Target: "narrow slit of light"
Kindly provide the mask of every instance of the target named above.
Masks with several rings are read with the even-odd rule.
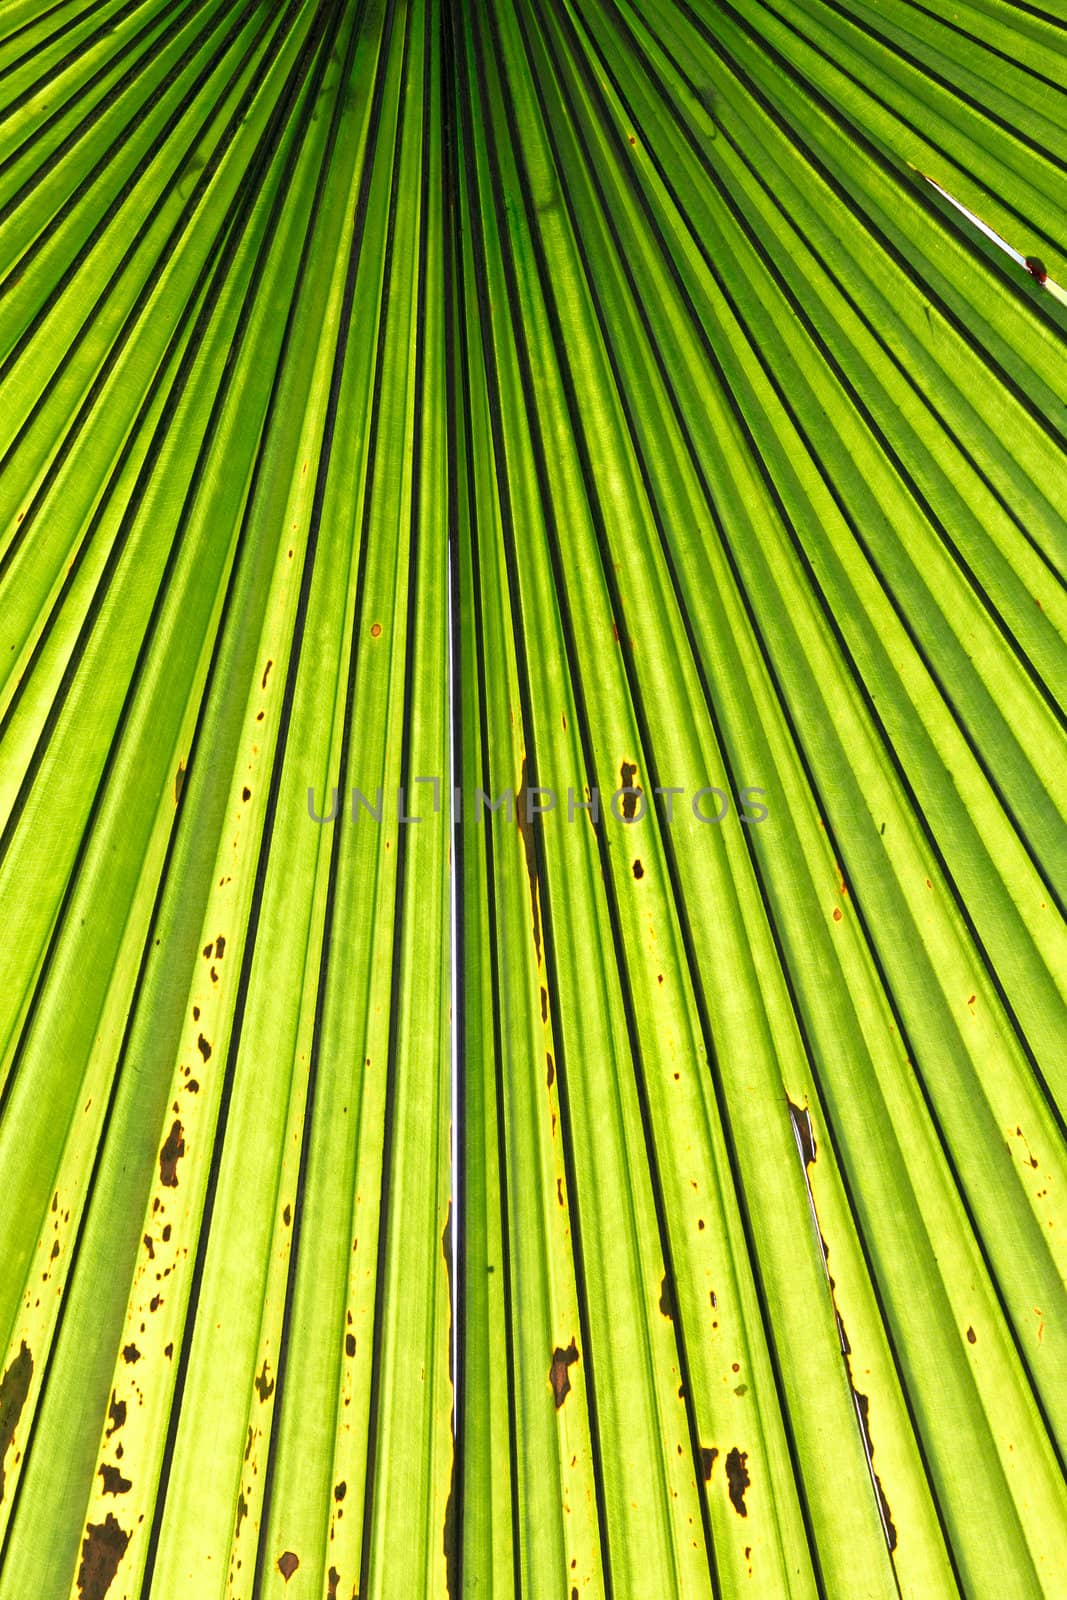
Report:
[[[995,230],[927,174],[919,172],[921,177],[945,200],[959,212],[985,236],[1063,304],[1067,304],[1067,290],[1047,274],[1041,262],[1036,257],[1026,257],[1016,249]]]
[[[449,780],[448,784],[450,929],[449,950],[450,974],[450,1023],[449,1034],[451,1053],[450,1178],[451,1225],[450,1236],[452,1293],[454,1302],[459,1287],[460,1190],[459,1175],[459,1120],[462,1113],[459,1083],[459,1046],[458,897],[456,839],[456,750],[455,697],[459,687],[454,681],[453,627],[452,536],[450,532],[447,549],[447,696],[449,727]],[[451,1351],[454,1415],[458,1420],[460,1372],[458,1356],[459,1324],[458,1307],[453,1303],[451,1310]]]

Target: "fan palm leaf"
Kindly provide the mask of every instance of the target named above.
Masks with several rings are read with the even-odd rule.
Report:
[[[948,15],[913,0],[565,0],[445,7],[432,0],[16,1],[0,20],[0,905],[0,1172],[0,1597],[342,1596],[1057,1596],[1067,1583],[1064,1219],[1064,427],[1064,21],[1042,6],[963,0]]]

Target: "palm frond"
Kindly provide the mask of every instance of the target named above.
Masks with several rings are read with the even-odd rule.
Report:
[[[0,22],[0,995],[0,1597],[345,1596],[1057,1596],[1067,1584],[1064,1075],[1064,500],[1064,21],[1044,5],[965,0],[943,13],[919,0],[523,0],[517,5],[321,0],[12,0]]]

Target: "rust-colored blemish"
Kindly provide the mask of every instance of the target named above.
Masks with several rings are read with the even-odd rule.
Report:
[[[285,1551],[278,1559],[277,1566],[286,1584],[299,1566],[299,1558],[293,1551]]]
[[[620,768],[621,787],[625,792],[622,801],[623,819],[628,822],[635,819],[637,810],[637,796],[640,791],[634,782],[638,770],[636,764],[623,761]]]
[[[966,1336],[969,1343],[974,1344],[976,1341],[976,1334],[973,1326],[968,1326],[966,1332]]]
[[[254,1387],[259,1397],[261,1403],[266,1402],[274,1391],[275,1382],[269,1375],[269,1363],[264,1359],[262,1370],[256,1377],[254,1381]]]
[[[555,1071],[553,1057],[550,1052],[546,1052],[546,1059],[547,1067],[546,1071],[547,1085],[550,1089],[554,1083]]]
[[[210,1059],[212,1052],[212,1047],[210,1043],[202,1033],[200,1033],[197,1042],[197,1047],[205,1063]]]
[[[554,1397],[555,1408],[558,1410],[571,1390],[569,1375],[569,1368],[578,1361],[579,1357],[575,1342],[572,1340],[566,1351],[558,1346],[553,1353],[550,1370],[550,1381]]]
[[[356,1340],[354,1335],[349,1331],[345,1337],[345,1353],[350,1358],[354,1357],[356,1353]]]
[[[215,943],[215,948],[214,952],[216,961],[224,957],[226,940],[224,936],[217,936]]]
[[[632,867],[633,875],[636,880],[642,879],[644,875],[644,870],[643,865],[640,859],[634,859]]]
[[[261,684],[261,688],[265,689],[269,675],[273,665],[273,660],[269,658],[262,675]]]
[[[130,1343],[122,1348],[122,1354],[124,1362],[128,1365],[136,1364],[141,1358],[141,1353],[135,1344]]]
[[[543,985],[540,989],[541,1016],[543,1024],[547,1022],[548,1014],[548,996],[547,991]]]
[[[0,1502],[4,1492],[4,1461],[14,1438],[15,1433],[28,1393],[33,1371],[32,1355],[26,1342],[22,1340],[19,1352],[6,1370],[0,1384]]]
[[[335,1485],[333,1493],[335,1501],[339,1503],[344,1500],[347,1490],[347,1486],[344,1480]]]
[[[127,1405],[125,1401],[118,1400],[115,1391],[113,1390],[108,1412],[110,1425],[105,1431],[104,1439],[109,1439],[124,1426],[127,1418]]]
[[[337,1568],[330,1566],[328,1573],[328,1581],[327,1600],[337,1600],[338,1594],[338,1587],[340,1580],[340,1574]]]
[[[159,1158],[161,1183],[168,1187],[176,1187],[178,1182],[177,1173],[177,1162],[186,1153],[181,1120],[175,1120],[165,1142],[161,1149]]]
[[[728,1452],[725,1464],[727,1476],[729,1497],[738,1516],[747,1517],[747,1509],[745,1505],[745,1493],[751,1482],[747,1467],[747,1452],[740,1451],[736,1446]]]
[[[704,1479],[706,1481],[710,1481],[714,1464],[719,1452],[716,1447],[701,1447],[701,1461]]]
[[[113,1514],[109,1513],[102,1524],[87,1524],[86,1535],[81,1548],[81,1562],[77,1579],[77,1587],[83,1600],[103,1600],[115,1577],[120,1562],[129,1543],[130,1535],[119,1524]]]
[[[662,1278],[658,1305],[662,1315],[669,1320],[673,1320],[673,1311],[666,1273]]]
[[[376,621],[371,626],[370,630],[372,638],[376,639],[380,637],[382,632],[382,628],[380,623]]]
[[[102,1494],[120,1495],[127,1493],[132,1486],[132,1480],[125,1478],[118,1467],[103,1463],[97,1471],[102,1480],[103,1485]]]

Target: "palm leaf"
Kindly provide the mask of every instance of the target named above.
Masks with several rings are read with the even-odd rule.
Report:
[[[1045,8],[972,0],[943,15],[913,0],[570,0],[479,6],[191,0],[18,4],[0,20],[0,586],[3,1337],[0,1389],[0,1600],[42,1595],[587,1595],[1056,1596],[1067,1581],[1062,1204],[1064,1134],[1063,729],[1063,139],[1062,22]]]

